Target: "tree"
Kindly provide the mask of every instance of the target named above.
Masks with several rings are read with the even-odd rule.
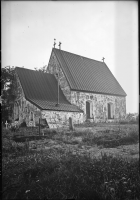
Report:
[[[6,119],[8,121],[10,116],[12,116],[13,109],[15,97],[16,97],[15,92],[16,83],[15,78],[15,68],[13,67],[7,66],[3,68],[1,68],[1,95],[2,103],[1,107],[2,115],[2,120],[5,124]]]
[[[42,72],[47,73],[47,65],[44,66],[38,69],[37,68],[33,68],[37,71],[38,71]]]

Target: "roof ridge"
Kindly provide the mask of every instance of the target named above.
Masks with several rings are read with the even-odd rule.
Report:
[[[73,53],[59,49],[55,48],[52,49],[54,49],[62,51],[67,53],[72,54],[76,56],[78,56],[88,59],[98,62],[103,63],[105,62],[100,61],[87,57],[74,53]]]

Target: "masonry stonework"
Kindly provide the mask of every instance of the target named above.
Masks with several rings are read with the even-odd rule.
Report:
[[[25,99],[25,97],[23,97],[17,101],[16,102],[14,108],[14,120],[18,120],[20,124],[25,121],[27,126],[37,126],[35,125],[39,124],[39,117],[41,116],[41,112],[40,109],[39,109],[35,106]]]
[[[47,73],[55,74],[53,75],[57,78],[55,79],[58,79],[56,74],[59,74],[59,82],[61,89],[69,102],[71,102],[71,93],[69,85],[63,72],[57,59],[54,53],[51,54],[53,55],[51,55],[47,69]]]
[[[25,96],[18,77],[16,74],[16,83],[17,87],[16,92],[16,97],[14,107],[14,120],[17,120],[19,123],[20,124],[25,121],[27,126],[37,126],[35,125],[39,123],[39,118],[41,114],[40,111],[41,113],[40,109],[39,109],[34,105],[25,99]]]
[[[70,116],[73,120],[73,124],[78,124],[83,123],[83,113],[75,112],[69,112],[44,110],[41,111],[41,110],[27,100],[26,101],[25,96],[19,80],[18,77],[16,77],[17,83],[16,95],[17,97],[15,101],[14,110],[14,120],[17,120],[19,123],[20,124],[24,121],[25,121],[27,126],[35,126],[39,124],[39,118],[44,119],[46,120],[49,127],[50,128],[54,128],[65,127],[69,126],[69,118]]]
[[[75,124],[79,124],[83,123],[83,113],[73,112],[53,111],[43,110],[42,113],[42,119],[46,119],[47,122],[49,126],[49,128],[58,128],[62,127],[60,128],[68,127],[69,125],[69,118],[70,116],[73,120],[74,125]]]
[[[99,94],[89,93],[83,92],[71,91],[71,103],[78,106],[78,107],[84,111],[84,117],[86,120],[86,103],[87,101],[90,102],[91,106],[91,111],[92,115],[91,118],[93,118],[95,122],[103,121],[104,122],[108,121],[108,103],[112,103],[113,107],[114,120],[116,120],[116,121],[120,118],[124,118],[126,114],[126,101],[125,97],[114,96],[108,95]]]
[[[83,119],[84,121],[87,119],[86,108],[86,103],[87,101],[90,102],[91,108],[90,107],[92,115],[91,118],[92,119],[96,122],[102,121],[104,122],[108,121],[108,105],[110,102],[113,106],[113,111],[112,111],[114,116],[113,119],[117,121],[120,118],[124,118],[126,114],[126,98],[124,97],[119,96],[115,96],[100,94],[91,93],[85,92],[71,91],[70,87],[58,61],[54,53],[52,53],[50,60],[48,65],[47,72],[55,75],[56,79],[57,78],[55,74],[59,72],[59,76],[60,86],[64,94],[71,104],[73,104],[77,106],[84,111]]]

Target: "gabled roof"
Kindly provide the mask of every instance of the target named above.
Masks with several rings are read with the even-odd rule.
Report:
[[[54,75],[46,73],[41,72],[39,71],[31,70],[23,68],[16,67],[16,71],[18,76],[25,95],[25,98],[33,104],[37,106],[39,108],[43,110],[51,110],[64,111],[68,111],[73,112],[71,111],[80,112],[84,112],[77,107],[69,103],[65,96],[64,95],[60,87],[59,88],[59,106],[56,106],[57,102],[58,92],[58,84],[56,79]]]
[[[126,96],[126,94],[118,82],[105,63],[88,58],[78,55],[64,51],[59,49],[53,48],[52,52],[54,52],[61,67],[66,77],[70,87],[72,91],[73,90],[96,93],[105,94],[117,96]]]

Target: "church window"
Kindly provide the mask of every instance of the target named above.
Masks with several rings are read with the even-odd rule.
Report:
[[[92,101],[86,101],[86,111],[87,119],[93,118],[93,105]]]
[[[114,119],[114,107],[113,103],[108,103],[108,119]]]

